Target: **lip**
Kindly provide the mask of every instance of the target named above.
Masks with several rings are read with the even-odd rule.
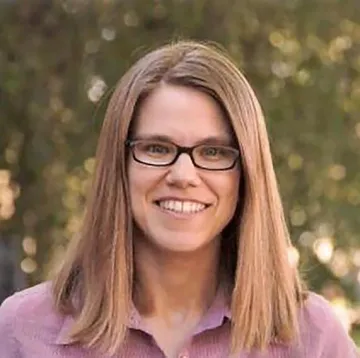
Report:
[[[157,198],[153,201],[157,206],[160,201],[174,200],[172,201],[187,201],[205,205],[206,208],[210,206],[211,204],[211,203],[192,198],[178,197],[171,196],[167,196],[165,197],[161,197]]]
[[[161,200],[181,200],[179,199],[175,199],[171,198],[173,199],[161,199],[154,201],[154,204],[157,210],[166,215],[168,215],[173,218],[179,220],[184,220],[200,216],[201,215],[205,212],[206,212],[210,205],[197,201],[192,200],[197,203],[203,204],[206,205],[204,209],[198,212],[187,212],[189,213],[183,212],[178,212],[164,209],[157,203]],[[186,199],[186,201],[190,201],[190,199]]]

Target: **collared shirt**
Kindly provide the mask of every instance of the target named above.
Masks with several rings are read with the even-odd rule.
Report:
[[[98,353],[93,350],[69,343],[67,335],[74,320],[69,316],[61,316],[54,309],[50,284],[47,282],[19,292],[5,300],[0,308],[0,358],[110,358]],[[334,314],[328,303],[321,297],[311,292],[305,303],[304,307],[300,309],[300,343],[291,345],[273,344],[267,351],[262,353],[256,350],[249,352],[242,352],[230,358],[354,358],[359,357],[354,344]],[[226,358],[230,357],[229,351],[231,314],[222,295],[217,295],[212,305],[202,319],[190,342],[179,354],[179,358]],[[129,334],[119,352],[111,358],[165,358],[165,356],[143,324],[140,315],[135,311],[129,323]]]

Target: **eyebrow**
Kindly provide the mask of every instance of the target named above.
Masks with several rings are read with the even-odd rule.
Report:
[[[194,145],[209,144],[231,146],[235,144],[233,139],[227,136],[210,136],[202,138],[196,141]],[[152,135],[150,134],[148,135],[138,135],[134,137],[134,140],[153,140],[169,142],[174,144],[178,144],[172,137],[165,135],[160,135],[156,134]]]

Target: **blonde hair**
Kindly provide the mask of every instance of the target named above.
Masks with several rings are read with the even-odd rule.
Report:
[[[76,318],[71,334],[73,341],[113,354],[119,349],[126,336],[133,287],[132,221],[128,191],[125,142],[131,130],[131,125],[141,101],[161,83],[193,87],[208,94],[214,98],[224,111],[240,148],[242,172],[240,200],[236,214],[223,233],[221,257],[230,286],[232,322],[231,347],[233,352],[255,348],[266,348],[275,340],[287,343],[298,337],[298,310],[301,294],[301,283],[297,270],[290,265],[288,258],[289,238],[272,162],[267,132],[261,108],[252,89],[242,74],[224,52],[211,45],[188,41],[181,41],[160,48],[145,55],[121,78],[109,102],[98,144],[93,185],[86,209],[82,230],[71,243],[63,264],[53,281],[53,293],[57,310],[63,314],[71,314]]]

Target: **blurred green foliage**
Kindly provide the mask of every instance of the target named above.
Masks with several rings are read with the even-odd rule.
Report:
[[[216,41],[229,51],[256,90],[267,117],[275,163],[294,246],[293,258],[300,254],[300,266],[311,288],[334,300],[343,300],[340,306],[352,307],[349,316],[354,328],[360,323],[357,302],[360,298],[360,221],[358,217],[360,202],[360,117],[360,1],[322,0],[190,0],[122,0],[0,1],[0,232],[6,236],[16,235],[22,243],[24,253],[18,259],[32,284],[44,279],[52,262],[61,259],[65,246],[79,227],[90,175],[93,168],[96,143],[108,97],[117,81],[127,68],[146,51],[174,38],[187,38]]]

